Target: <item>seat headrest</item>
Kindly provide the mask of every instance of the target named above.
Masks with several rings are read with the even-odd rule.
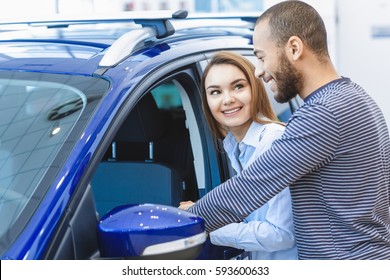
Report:
[[[125,122],[119,130],[115,139],[116,141],[131,142],[145,142],[154,141],[160,138],[163,134],[164,130],[164,126],[163,117],[152,95],[148,93],[138,102],[127,118]]]

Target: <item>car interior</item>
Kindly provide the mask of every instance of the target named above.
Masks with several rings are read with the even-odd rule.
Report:
[[[178,206],[181,201],[196,198],[197,191],[192,152],[189,133],[185,123],[185,115],[182,106],[174,106],[169,101],[169,96],[161,97],[157,88],[153,95],[151,91],[144,95],[131,112],[117,133],[111,146],[107,151],[105,157],[99,165],[92,180],[92,186],[95,197],[96,206],[99,216],[103,215],[116,206],[127,204],[154,203],[174,206]],[[156,98],[160,104],[156,103]]]

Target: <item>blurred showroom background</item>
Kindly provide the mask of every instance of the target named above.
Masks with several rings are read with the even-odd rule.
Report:
[[[305,0],[316,8],[323,17],[326,24],[328,32],[330,53],[340,74],[350,78],[362,85],[377,102],[384,112],[388,125],[390,126],[390,6],[390,0]],[[185,9],[191,12],[208,13],[206,12],[220,13],[259,12],[280,1],[276,0],[32,0],[0,0],[1,5],[0,14],[0,22],[6,22],[12,19],[29,19],[50,17],[58,14],[64,16],[96,13],[103,14],[125,11],[160,10],[172,10]]]

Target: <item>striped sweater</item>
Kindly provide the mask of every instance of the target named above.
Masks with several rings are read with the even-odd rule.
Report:
[[[200,199],[189,211],[206,219],[206,229],[210,231],[232,222],[239,222],[251,212],[261,206],[286,187],[290,186],[293,207],[294,225],[299,255],[299,259],[390,259],[390,146],[389,133],[383,115],[376,104],[363,89],[345,77],[329,83],[314,92],[306,98],[303,106],[293,114],[281,139],[275,141],[270,149],[239,175],[232,178]]]

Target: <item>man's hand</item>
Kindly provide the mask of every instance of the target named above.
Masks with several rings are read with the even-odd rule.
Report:
[[[181,202],[180,203],[179,208],[183,210],[188,210],[188,208],[189,208],[196,203],[192,202],[193,201],[183,201]]]

